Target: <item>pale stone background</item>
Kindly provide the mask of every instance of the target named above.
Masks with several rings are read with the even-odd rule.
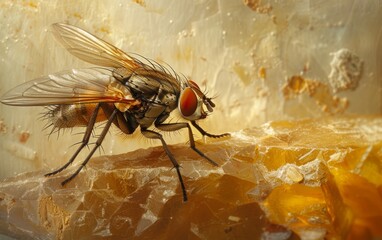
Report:
[[[348,98],[350,104],[345,114],[382,114],[382,2],[378,0],[359,1],[355,0],[334,0],[268,1],[252,0],[252,6],[258,4],[259,8],[251,8],[241,0],[199,0],[195,1],[181,0],[90,0],[86,1],[68,0],[0,0],[0,95],[17,85],[37,77],[66,69],[91,66],[67,53],[52,36],[48,27],[54,22],[66,22],[83,28],[128,52],[134,52],[155,60],[167,62],[178,72],[188,76],[217,96],[215,112],[201,124],[212,133],[240,130],[244,128],[257,126],[267,121],[274,120],[326,116],[308,95],[303,95],[294,100],[286,102],[280,90],[286,78],[300,73],[306,68],[305,77],[327,84],[330,71],[331,53],[345,47],[358,55],[364,63],[363,75],[357,90],[341,92],[337,96]],[[75,149],[70,145],[81,140],[80,129],[46,137],[48,130],[42,131],[44,124],[38,118],[43,109],[39,107],[13,107],[0,105],[0,179],[30,170],[57,168],[69,158]],[[138,134],[126,137],[111,131],[103,146],[105,154],[116,154],[139,148],[145,148],[159,143],[145,140]],[[186,142],[186,132],[166,136],[170,143]],[[261,79],[258,72],[262,68],[266,69],[266,79]]]

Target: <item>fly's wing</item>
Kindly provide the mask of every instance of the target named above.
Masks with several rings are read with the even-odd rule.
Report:
[[[84,61],[97,65],[101,66],[110,67],[116,67],[114,68],[124,67],[130,70],[133,70],[140,66],[140,65],[135,59],[116,47],[97,37],[89,33],[84,30],[74,26],[62,23],[57,23],[52,25],[54,35],[63,45],[70,53]]]
[[[97,67],[99,68],[75,69],[50,75],[27,82],[16,87],[8,92],[2,97],[1,102],[8,105],[19,106],[40,106],[66,104],[83,103],[97,103],[102,102],[121,103],[125,105],[127,109],[131,106],[138,104],[139,102],[135,100],[127,88],[120,82],[115,79],[112,74],[112,69]]]

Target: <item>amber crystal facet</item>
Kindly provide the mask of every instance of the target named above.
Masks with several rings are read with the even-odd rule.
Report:
[[[65,187],[61,187],[60,182],[72,173],[75,166],[56,176],[46,178],[42,175],[49,170],[22,174],[0,182],[0,233],[17,238],[95,239],[103,237],[113,238],[158,239],[315,239],[374,239],[382,236],[382,117],[378,116],[330,118],[271,122],[260,127],[236,132],[229,138],[197,143],[201,150],[219,163],[219,167],[212,166],[183,144],[171,146],[171,150],[180,162],[189,198],[189,202],[183,202],[177,177],[161,147],[143,149],[120,155],[93,158],[83,172]]]

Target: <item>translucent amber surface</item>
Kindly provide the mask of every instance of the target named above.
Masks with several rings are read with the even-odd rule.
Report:
[[[382,116],[365,117],[350,117],[271,122],[260,127],[236,132],[229,138],[198,143],[199,149],[218,162],[221,166],[213,167],[195,153],[185,143],[169,147],[181,164],[189,201],[183,202],[178,180],[170,162],[161,147],[142,149],[121,155],[97,157],[91,160],[84,171],[64,188],[59,184],[74,171],[76,165],[54,177],[46,178],[42,175],[50,170],[22,174],[0,182],[0,233],[17,238],[50,239],[96,239],[101,238],[116,239],[247,239],[376,239],[382,236]]]

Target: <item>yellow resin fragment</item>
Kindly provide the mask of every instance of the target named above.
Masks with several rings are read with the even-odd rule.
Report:
[[[298,184],[291,185],[282,185],[274,189],[263,203],[263,208],[267,214],[269,220],[274,223],[282,225],[298,233],[307,229],[324,229],[323,233],[326,234],[325,228],[328,228],[329,216],[326,210],[326,204],[324,196],[320,188],[318,187],[311,187]]]
[[[358,175],[339,169],[333,169],[332,172],[337,185],[345,203],[352,211],[357,219],[353,224],[353,231],[359,231],[355,229],[363,229],[366,225],[371,235],[382,236],[382,230],[381,226],[382,220],[382,202],[381,187],[377,188],[377,186]]]
[[[287,169],[286,173],[288,180],[289,178],[292,182],[297,183],[301,182],[304,178],[304,177],[296,167],[291,166],[288,168]]]
[[[327,210],[330,216],[332,231],[330,234],[334,239],[344,239],[347,237],[353,221],[354,221],[354,215],[350,208],[344,203],[343,199],[334,179],[333,175],[329,173],[326,177],[321,186],[322,190],[324,194],[327,206]]]

